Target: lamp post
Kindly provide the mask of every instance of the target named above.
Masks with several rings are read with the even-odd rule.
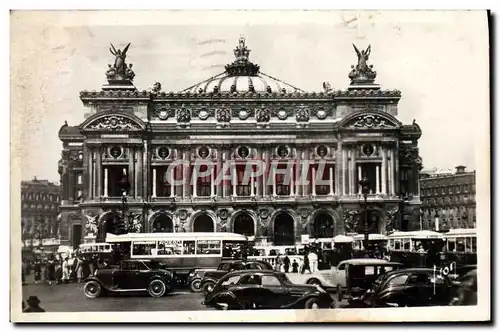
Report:
[[[130,185],[127,178],[126,174],[123,174],[122,180],[121,180],[119,185],[122,193],[121,202],[122,200],[122,221],[124,224],[124,226],[128,227],[129,226],[125,224],[126,220],[128,224],[128,219],[125,214],[126,214],[127,206],[127,195],[130,188]],[[127,230],[125,227],[125,231],[127,232]]]
[[[363,196],[364,198],[364,243],[365,255],[368,255],[369,232],[368,223],[368,211],[367,196],[369,192],[369,185],[370,183],[365,173],[359,183],[361,187]]]

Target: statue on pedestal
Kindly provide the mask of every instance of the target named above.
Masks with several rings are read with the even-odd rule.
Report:
[[[353,44],[355,50],[358,58],[358,62],[356,66],[352,66],[352,70],[349,74],[349,78],[351,79],[351,83],[373,83],[377,73],[373,70],[373,66],[367,64],[367,62],[371,53],[371,46],[370,44],[366,50],[360,50]]]
[[[128,80],[132,81],[135,76],[135,74],[132,69],[132,63],[127,66],[126,61],[126,55],[128,50],[130,46],[130,42],[123,50],[115,48],[113,44],[110,44],[111,46],[110,50],[111,54],[115,56],[115,61],[113,65],[108,65],[108,69],[106,73],[108,80]]]

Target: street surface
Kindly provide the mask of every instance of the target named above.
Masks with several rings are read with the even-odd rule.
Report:
[[[202,293],[191,293],[188,288],[176,290],[161,298],[152,298],[146,293],[131,293],[107,296],[94,299],[90,299],[85,296],[83,290],[84,283],[74,283],[48,286],[45,282],[44,284],[30,284],[23,286],[23,299],[25,302],[28,297],[33,295],[38,297],[41,301],[40,306],[48,312],[77,312],[100,311],[179,311],[202,310],[216,310],[202,306],[203,297]]]

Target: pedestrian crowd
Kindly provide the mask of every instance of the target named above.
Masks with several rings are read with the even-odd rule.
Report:
[[[96,269],[108,265],[107,261],[101,259],[96,255],[87,256],[74,253],[64,257],[60,254],[57,256],[53,254],[44,259],[36,258],[31,260],[27,259],[23,260],[22,265],[22,281],[23,285],[27,283],[27,277],[33,275],[34,284],[45,282],[50,285],[55,284],[60,284],[74,282],[80,282],[89,276],[93,274]]]

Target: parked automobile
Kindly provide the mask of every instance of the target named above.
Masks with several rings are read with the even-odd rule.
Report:
[[[161,297],[171,290],[174,283],[171,272],[161,268],[157,262],[146,260],[125,260],[120,262],[120,265],[108,268],[97,269],[93,275],[86,279],[84,287],[84,294],[89,298],[95,298],[108,293],[115,293],[147,291],[151,297]]]
[[[350,299],[349,307],[354,308],[379,307],[404,307],[449,305],[450,298],[454,291],[453,285],[447,276],[436,274],[433,269],[421,268],[413,268],[409,269],[403,269],[387,273],[379,276],[370,289],[361,296]]]
[[[219,279],[211,291],[207,294],[202,304],[222,310],[255,309],[299,309],[332,308],[336,307],[334,301],[327,292],[318,286],[310,285],[301,285],[293,284],[288,278],[285,273],[269,270],[243,270],[229,273]]]
[[[335,285],[338,299],[341,302],[345,295],[354,295],[368,289],[379,275],[402,267],[402,264],[388,261],[383,259],[367,258],[357,258],[341,261],[337,266],[337,268],[332,270],[332,280],[331,284]]]
[[[334,290],[335,286],[332,282],[331,274],[332,274],[330,270],[325,270],[321,271],[317,271],[312,273],[286,273],[287,277],[295,284],[302,284],[317,285],[328,291],[329,290]]]
[[[188,276],[188,280],[187,281],[190,288],[192,292],[200,292],[201,290],[201,281],[206,273],[210,271],[213,272],[217,270],[213,269],[195,269],[190,272]]]
[[[477,305],[477,270],[470,271],[464,276],[460,280],[460,285],[456,289],[455,295],[452,300],[450,304],[453,305]]]
[[[268,263],[264,261],[252,261],[244,262],[240,260],[228,260],[220,263],[216,271],[206,271],[200,283],[200,288],[205,295],[209,293],[220,278],[226,274],[233,271],[246,270],[252,269],[265,270],[273,270],[272,266]]]

